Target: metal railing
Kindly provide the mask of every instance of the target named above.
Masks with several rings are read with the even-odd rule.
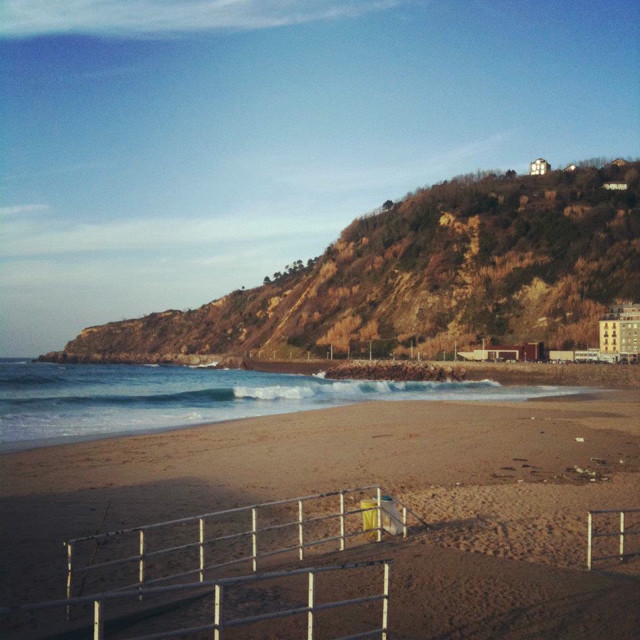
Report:
[[[407,514],[411,513],[418,521],[423,522],[416,514],[396,500],[402,510],[402,516],[397,518],[383,509],[382,490],[377,484],[353,489],[317,494],[213,512],[200,515],[99,534],[77,538],[65,542],[67,561],[66,598],[72,600],[74,583],[78,574],[86,575],[101,569],[112,569],[120,565],[137,565],[137,581],[113,589],[141,588],[175,579],[197,575],[200,583],[204,582],[206,572],[223,569],[241,563],[250,562],[252,571],[258,571],[258,561],[265,558],[297,551],[299,561],[303,560],[306,549],[336,542],[340,551],[345,550],[347,540],[368,533],[358,526],[347,527],[347,519],[351,516],[374,511],[374,522],[369,531],[379,542],[382,538],[384,520],[389,518],[396,520],[403,536],[407,537]],[[112,558],[102,562],[94,563],[98,548],[87,563],[78,565],[75,559],[75,549],[81,543],[93,542],[99,545],[131,533],[136,536],[137,553]],[[155,578],[148,578],[148,564],[152,559],[169,554],[176,554],[189,550],[196,551],[195,568],[170,572]],[[181,526],[197,522],[196,540],[176,545],[150,548],[148,537],[151,531],[164,528]],[[247,514],[250,518],[250,528],[209,538],[205,536],[207,522],[214,519]],[[236,558],[207,564],[207,550],[212,544],[221,542],[225,544],[245,538],[248,543]],[[259,511],[282,505],[292,507],[295,512],[294,519],[259,527],[258,522]],[[332,497],[339,497],[338,511],[327,514],[315,515],[305,514],[304,504]],[[375,490],[375,507],[346,509],[345,496]],[[293,530],[295,538],[288,545],[265,549],[259,544],[261,537],[270,532],[278,533],[280,540],[287,529]],[[309,527],[334,520],[338,522],[338,531],[310,540],[307,535]]]
[[[224,629],[250,625],[265,621],[307,615],[307,640],[313,640],[317,625],[317,614],[322,611],[381,601],[381,622],[379,627],[342,637],[333,640],[352,640],[375,637],[387,640],[390,584],[390,559],[364,562],[257,574],[184,584],[122,591],[114,591],[87,596],[0,609],[0,614],[34,611],[89,603],[93,603],[93,640],[105,640],[105,603],[114,600],[130,599],[181,592],[209,590],[214,595],[213,623],[132,637],[126,640],[155,640],[180,637],[190,634],[212,631],[214,640],[223,640]],[[307,574],[307,584],[306,605],[239,618],[224,619],[224,594],[228,586],[286,578]],[[357,598],[316,602],[316,574],[331,572],[355,570],[383,566],[383,591]]]
[[[625,558],[635,554],[625,553],[625,537],[640,534],[640,529],[625,529],[625,514],[634,513],[640,513],[640,509],[613,509],[609,510],[594,510],[588,512],[587,551],[587,566],[588,570],[592,570],[592,564],[596,561],[617,558],[622,562]],[[605,555],[596,557],[593,553],[594,540],[597,538],[610,538],[613,537],[619,537],[618,553]],[[595,529],[594,517],[603,514],[619,514],[619,527],[617,531],[611,531],[597,532]]]

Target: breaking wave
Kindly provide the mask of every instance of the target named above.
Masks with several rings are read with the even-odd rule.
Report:
[[[328,380],[323,377],[264,373],[222,369],[118,365],[55,365],[25,362],[0,362],[0,439],[5,449],[10,442],[33,446],[46,440],[87,439],[115,434],[148,432],[188,425],[216,422],[263,415],[288,413],[375,400],[502,401],[520,401],[544,395],[564,395],[585,390],[580,388],[562,387],[503,387],[495,381],[442,382],[346,380]]]

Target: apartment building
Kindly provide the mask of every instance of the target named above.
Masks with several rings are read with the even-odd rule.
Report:
[[[608,312],[599,322],[600,348],[600,353],[617,355],[620,359],[637,360],[640,353],[640,304],[625,303],[610,306]]]

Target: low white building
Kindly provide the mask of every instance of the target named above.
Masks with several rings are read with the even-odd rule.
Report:
[[[550,350],[548,354],[548,359],[552,362],[575,362],[575,352],[572,350]]]
[[[590,348],[583,350],[576,350],[574,353],[574,360],[577,362],[598,362],[600,353],[597,348]]]

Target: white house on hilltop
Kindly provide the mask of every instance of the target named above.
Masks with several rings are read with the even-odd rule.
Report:
[[[543,175],[551,170],[551,166],[544,158],[539,158],[530,163],[530,175]]]

